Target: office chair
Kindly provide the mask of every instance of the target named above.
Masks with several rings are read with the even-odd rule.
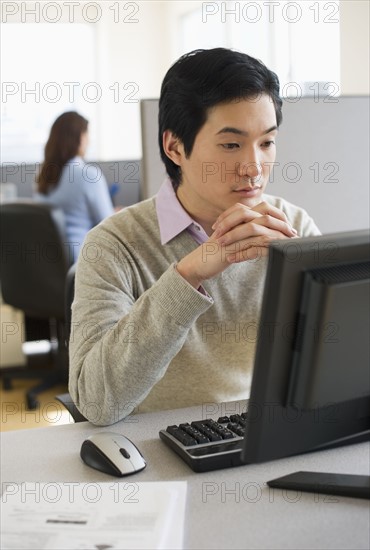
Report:
[[[71,330],[71,308],[74,297],[75,280],[76,264],[73,264],[68,271],[66,279],[65,292],[65,316],[66,324],[65,323],[66,330],[65,332],[66,344],[67,349]],[[86,419],[77,408],[68,392],[54,396],[60,402],[61,402],[68,411],[76,423],[86,421]]]
[[[51,205],[29,201],[13,202],[1,205],[1,218],[2,252],[0,277],[2,295],[5,303],[23,311],[28,318],[49,321],[50,331],[52,368],[36,370],[26,368],[2,372],[4,389],[10,389],[12,379],[21,378],[42,378],[41,383],[27,391],[26,395],[28,408],[33,409],[37,407],[37,394],[58,384],[68,381],[68,359],[64,333],[65,313],[65,283],[72,256],[69,252],[64,230],[64,216],[62,210]]]

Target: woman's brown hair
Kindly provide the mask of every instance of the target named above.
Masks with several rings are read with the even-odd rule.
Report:
[[[86,132],[88,127],[88,121],[76,112],[65,112],[56,119],[51,128],[49,137],[45,147],[44,161],[37,179],[38,191],[43,194],[46,194],[58,184],[64,165],[78,154],[82,134]]]

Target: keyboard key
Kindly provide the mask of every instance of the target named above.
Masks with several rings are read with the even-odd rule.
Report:
[[[236,436],[233,433],[220,423],[213,420],[208,420],[207,423],[210,428],[220,435],[221,435],[222,439],[230,439]]]
[[[246,413],[242,413],[242,415],[237,414],[233,415],[230,416],[230,420],[232,424],[238,425],[238,426],[243,428],[243,430],[246,426]]]
[[[225,428],[219,423],[211,419],[210,418],[207,422],[207,425],[212,429],[217,430]]]
[[[234,433],[229,430],[225,428],[222,432],[219,432],[223,439],[230,439],[235,437]]]
[[[238,423],[236,424],[240,423],[241,417],[239,414],[233,414],[235,415],[230,415],[230,421],[233,423]]]
[[[210,429],[206,430],[208,431],[203,432],[210,440],[211,441],[222,441],[222,436],[220,435],[216,432]]]
[[[179,427],[175,425],[171,426],[168,426],[166,430],[166,431],[174,437],[179,441],[185,446],[197,445],[197,441],[194,438],[189,435]]]
[[[227,426],[227,428],[236,434],[240,436],[243,436],[244,434],[244,429],[238,424],[234,422],[230,422]]]
[[[180,428],[182,428],[186,433],[192,437],[200,444],[207,443],[211,440],[207,437],[198,430],[188,424],[180,424]]]
[[[220,417],[217,422],[222,424],[226,424],[230,422],[230,420],[228,416],[223,416],[225,417]]]
[[[222,436],[221,436],[215,431],[210,428],[208,420],[203,421],[195,421],[190,424],[198,430],[207,437],[208,437],[210,441],[217,441],[222,440]]]

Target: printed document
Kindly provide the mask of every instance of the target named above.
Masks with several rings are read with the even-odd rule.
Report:
[[[1,502],[1,550],[29,549],[72,550],[171,549],[183,549],[184,524],[187,482],[140,482],[110,481],[101,483],[49,482],[3,483],[4,490]]]

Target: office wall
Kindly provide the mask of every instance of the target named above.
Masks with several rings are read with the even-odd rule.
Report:
[[[273,174],[267,189],[268,193],[282,197],[305,208],[314,218],[322,232],[326,233],[366,228],[370,226],[369,219],[369,134],[369,97],[350,97],[330,98],[324,96],[318,101],[313,98],[303,98],[295,102],[285,100],[283,107],[283,121],[277,140],[277,156]],[[164,167],[160,159],[157,141],[157,124],[158,100],[148,100],[143,102],[142,111],[143,143],[142,178],[143,198],[151,196],[156,193],[164,177]]]
[[[340,1],[340,29],[341,93],[344,95],[370,95],[369,87],[370,45],[369,37],[370,3],[366,0]]]
[[[141,159],[140,113],[140,97],[158,97],[162,78],[170,62],[167,44],[166,16],[165,18],[166,2],[138,2],[139,10],[136,14],[128,10],[119,12],[121,22],[115,22],[112,11],[108,6],[103,9],[103,15],[97,26],[97,55],[98,77],[103,89],[107,91],[106,100],[101,102],[99,110],[99,144],[100,158],[108,160],[117,158],[126,159]]]

